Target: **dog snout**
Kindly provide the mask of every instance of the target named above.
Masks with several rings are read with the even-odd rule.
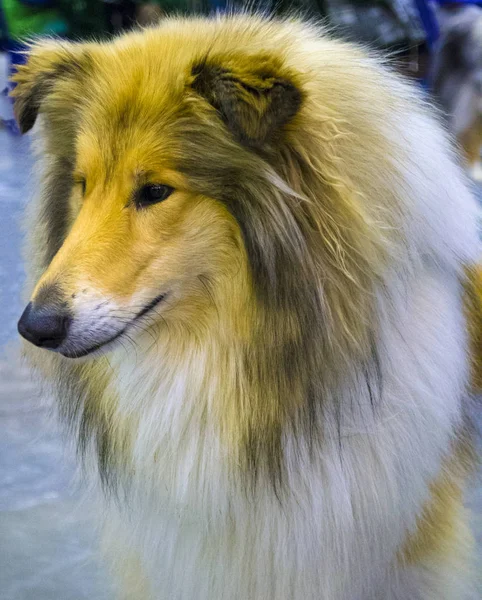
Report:
[[[39,347],[54,350],[60,347],[66,339],[71,321],[71,317],[66,309],[54,305],[42,304],[38,304],[34,302],[30,302],[25,309],[18,323],[18,331],[26,340]]]

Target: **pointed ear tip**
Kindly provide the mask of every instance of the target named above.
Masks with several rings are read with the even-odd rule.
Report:
[[[202,87],[209,83],[212,84],[217,76],[221,75],[223,71],[221,67],[213,65],[208,63],[206,59],[203,59],[195,63],[194,63],[191,69],[191,76],[193,79],[191,85],[195,88]]]
[[[17,121],[17,124],[19,128],[21,135],[24,135],[28,133],[32,128],[32,126],[27,126],[23,125]]]
[[[36,118],[36,114],[33,114],[29,111],[21,110],[14,105],[14,116],[20,132],[23,135],[29,132],[32,128],[35,123]]]
[[[193,76],[197,76],[202,73],[206,66],[206,60],[204,59],[199,61],[198,61],[193,64],[191,70],[191,75]]]

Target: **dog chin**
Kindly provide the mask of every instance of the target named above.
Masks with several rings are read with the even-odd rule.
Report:
[[[78,359],[86,357],[92,355],[99,355],[105,352],[111,344],[111,341],[95,345],[90,347],[72,346],[67,346],[64,348],[60,348],[54,351],[60,354],[64,357],[70,359]]]
[[[90,343],[80,344],[75,344],[67,340],[65,344],[64,344],[54,351],[69,359],[78,359],[93,355],[99,355],[104,353],[112,348],[117,340],[121,337],[125,330],[123,329],[113,336],[103,341],[90,341]]]

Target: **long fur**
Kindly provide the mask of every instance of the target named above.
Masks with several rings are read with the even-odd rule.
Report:
[[[31,219],[31,274],[33,303],[47,303],[54,290],[73,311],[73,331],[61,352],[72,354],[133,319],[140,307],[169,290],[165,300],[103,352],[78,360],[29,348],[29,356],[57,392],[60,412],[77,441],[90,477],[101,483],[105,512],[105,547],[121,583],[122,597],[132,600],[321,600],[461,600],[472,595],[471,539],[461,493],[473,458],[465,408],[471,385],[463,285],[470,288],[466,273],[479,259],[476,206],[442,129],[416,91],[360,48],[340,42],[310,24],[239,15],[205,19],[169,19],[154,29],[128,34],[106,44],[41,42],[32,47],[28,64],[16,75],[16,109],[21,128],[29,130],[40,112],[39,152],[43,166],[42,185]],[[161,176],[177,191],[164,204],[136,213],[132,206],[132,160]]]

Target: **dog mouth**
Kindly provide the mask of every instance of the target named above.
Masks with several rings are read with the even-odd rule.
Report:
[[[64,349],[66,350],[59,349],[58,352],[67,358],[81,358],[94,353],[118,340],[129,330],[131,326],[144,317],[167,298],[168,293],[164,293],[157,296],[148,304],[144,307],[119,331],[109,338],[84,349],[74,350]]]

